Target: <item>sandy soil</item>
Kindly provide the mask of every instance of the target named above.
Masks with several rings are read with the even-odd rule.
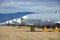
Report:
[[[3,27],[4,26],[0,27],[0,40],[60,40],[60,32],[41,32],[39,31],[43,29],[35,29],[38,31],[34,32],[31,32],[29,27],[21,27],[19,30],[18,27],[10,27],[12,26],[8,27],[5,26]]]

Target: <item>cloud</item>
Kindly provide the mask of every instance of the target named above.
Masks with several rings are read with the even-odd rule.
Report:
[[[9,13],[22,12],[28,11],[31,12],[41,12],[51,10],[55,11],[55,10],[60,8],[60,3],[58,2],[59,3],[55,2],[16,2],[12,1],[10,2],[6,2],[0,5],[0,13]]]

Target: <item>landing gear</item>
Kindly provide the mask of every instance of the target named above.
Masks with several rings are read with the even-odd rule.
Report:
[[[43,28],[43,32],[48,32],[48,30],[46,26],[44,27]]]
[[[33,26],[29,26],[31,27],[31,31],[35,31],[34,27]]]
[[[57,26],[55,28],[54,26],[53,32],[59,32],[59,30]]]

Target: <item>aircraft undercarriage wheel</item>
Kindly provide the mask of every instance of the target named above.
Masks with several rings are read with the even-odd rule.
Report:
[[[45,29],[43,28],[48,26],[42,26],[42,29]]]
[[[35,31],[34,26],[29,26],[31,27],[31,31]]]
[[[57,22],[56,25],[59,29],[60,27],[60,23],[58,24]]]

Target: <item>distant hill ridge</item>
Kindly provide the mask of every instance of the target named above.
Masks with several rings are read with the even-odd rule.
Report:
[[[17,12],[15,13],[4,14],[0,14],[0,22],[4,22],[8,20],[11,20],[16,18],[20,18],[25,15],[29,14],[33,14],[35,12]]]

